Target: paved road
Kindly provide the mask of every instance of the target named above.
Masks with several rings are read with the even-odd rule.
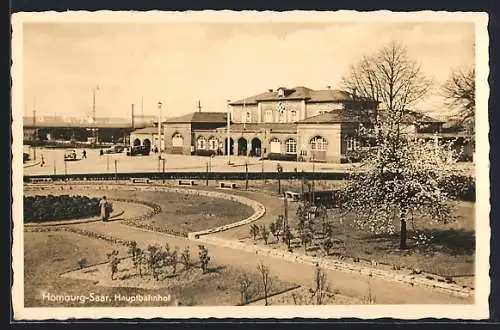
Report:
[[[45,161],[45,166],[36,166],[25,168],[24,175],[72,174],[83,173],[115,173],[115,159],[117,172],[157,172],[163,168],[159,163],[157,155],[130,157],[123,153],[100,156],[98,150],[91,149],[87,150],[87,158],[81,159],[83,149],[77,149],[78,160],[64,162],[64,149],[37,149],[37,160],[41,160],[42,154]],[[208,162],[211,171],[230,172],[244,172],[244,164],[248,160],[250,172],[262,172],[262,168],[267,172],[274,172],[278,163],[282,164],[284,172],[292,171],[296,168],[300,171],[313,171],[313,163],[291,162],[261,161],[257,158],[231,156],[231,161],[235,166],[229,166],[227,156],[217,156],[213,158],[208,157],[162,154],[166,160],[165,165],[166,171],[186,171],[205,172]],[[324,171],[336,171],[345,170],[350,165],[340,164],[314,164],[314,170],[319,172]]]

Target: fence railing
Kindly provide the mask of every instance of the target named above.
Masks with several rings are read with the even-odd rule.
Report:
[[[298,180],[302,179],[311,180],[340,180],[347,179],[349,174],[344,172],[284,172],[280,173],[274,172],[186,172],[135,172],[133,173],[90,173],[76,174],[36,175],[24,175],[24,182],[40,181],[40,179],[46,179],[52,181],[60,181],[101,180],[105,181],[112,180],[128,180],[132,178],[147,178],[151,180],[177,180],[181,179],[210,180],[246,180],[247,176],[249,180]]]

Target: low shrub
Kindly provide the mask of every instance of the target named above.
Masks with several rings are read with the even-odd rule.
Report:
[[[475,180],[473,177],[460,175],[453,175],[450,179],[446,181],[441,183],[442,188],[448,195],[452,197],[460,200],[474,202],[476,193],[475,186]]]
[[[290,161],[296,161],[297,159],[297,155],[295,154],[289,154],[273,153],[269,153],[267,157],[270,160]]]
[[[100,214],[99,202],[99,198],[90,198],[86,196],[76,196],[62,195],[56,196],[52,195],[42,196],[39,195],[35,196],[24,196],[24,220],[28,222],[40,222],[53,220],[70,219],[75,219],[96,216]]]
[[[195,151],[195,155],[202,156],[211,156],[216,154],[216,152],[217,151],[213,150],[200,149]]]

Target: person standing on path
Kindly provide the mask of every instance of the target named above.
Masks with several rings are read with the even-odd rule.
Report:
[[[100,210],[101,210],[100,214],[102,221],[107,222],[109,218],[108,205],[108,203],[105,195],[103,197],[99,203]]]
[[[87,158],[86,154],[86,150],[83,150],[82,153],[82,158]]]

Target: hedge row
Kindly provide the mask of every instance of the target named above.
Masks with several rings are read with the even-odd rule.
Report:
[[[28,222],[40,222],[65,219],[74,219],[85,218],[99,215],[100,211],[98,198],[90,198],[86,196],[52,195],[43,196],[37,195],[35,196],[24,196],[24,220]]]

